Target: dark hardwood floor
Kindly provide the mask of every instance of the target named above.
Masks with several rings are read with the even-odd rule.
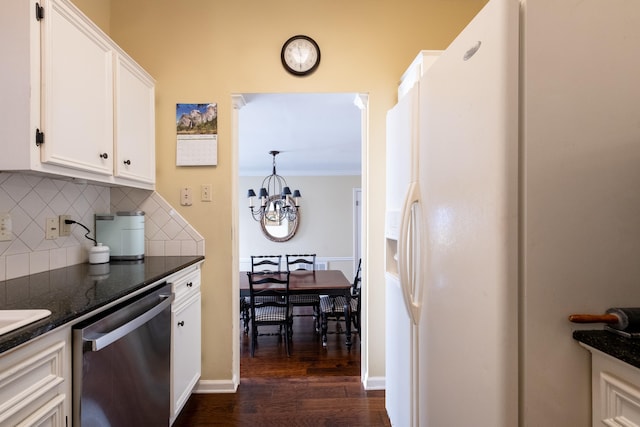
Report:
[[[283,339],[276,335],[259,336],[254,359],[249,356],[249,336],[244,334],[241,338],[241,381],[236,393],[220,394],[193,394],[174,424],[175,427],[198,426],[258,426],[263,427],[278,426],[391,426],[384,406],[384,391],[365,391],[360,381],[360,338],[354,334],[352,351],[347,351],[343,334],[329,334],[327,348],[323,349],[320,337],[313,329],[312,317],[298,315],[294,320],[294,331],[291,357],[287,357]],[[276,332],[277,328],[261,327],[261,333]],[[336,322],[329,322],[329,332],[336,332]]]

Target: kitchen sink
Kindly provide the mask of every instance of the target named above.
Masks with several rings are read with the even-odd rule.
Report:
[[[7,333],[26,325],[51,315],[51,311],[44,309],[38,309],[28,310],[0,310],[0,335]]]

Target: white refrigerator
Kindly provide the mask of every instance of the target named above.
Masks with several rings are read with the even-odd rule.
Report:
[[[385,237],[386,321],[386,407],[393,426],[485,426],[489,427],[590,425],[589,356],[571,338],[572,327],[566,319],[571,312],[603,312],[607,307],[640,303],[637,279],[640,269],[640,141],[640,1],[490,0],[387,115],[387,204]]]

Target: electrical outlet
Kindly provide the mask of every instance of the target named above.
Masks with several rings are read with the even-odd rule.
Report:
[[[201,201],[207,202],[211,202],[212,200],[212,185],[210,184],[205,184],[201,185]]]
[[[0,213],[0,241],[8,241],[12,240],[12,225],[11,218],[9,213]]]
[[[70,236],[71,232],[71,224],[67,224],[66,225],[65,220],[69,220],[71,219],[71,215],[59,215],[59,236],[61,237]]]
[[[45,239],[50,240],[55,239],[59,237],[59,219],[57,218],[47,218],[46,220],[45,231]]]
[[[180,200],[180,204],[183,206],[191,206],[192,204],[192,192],[191,188],[187,187],[183,187],[182,189],[181,187]]]

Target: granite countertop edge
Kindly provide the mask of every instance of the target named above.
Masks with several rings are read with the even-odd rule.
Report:
[[[18,346],[65,325],[72,325],[115,304],[121,303],[138,294],[159,285],[162,280],[172,274],[204,260],[204,256],[176,256],[172,257],[145,257],[144,261],[110,263],[109,268],[113,277],[109,279],[109,274],[98,276],[89,275],[90,269],[94,267],[88,264],[80,264],[0,282],[0,309],[47,309],[53,312],[50,316],[0,336],[0,355]],[[92,292],[93,296],[85,295]]]
[[[640,339],[627,337],[605,330],[577,330],[572,333],[574,339],[586,345],[602,352],[634,367],[640,368]]]

